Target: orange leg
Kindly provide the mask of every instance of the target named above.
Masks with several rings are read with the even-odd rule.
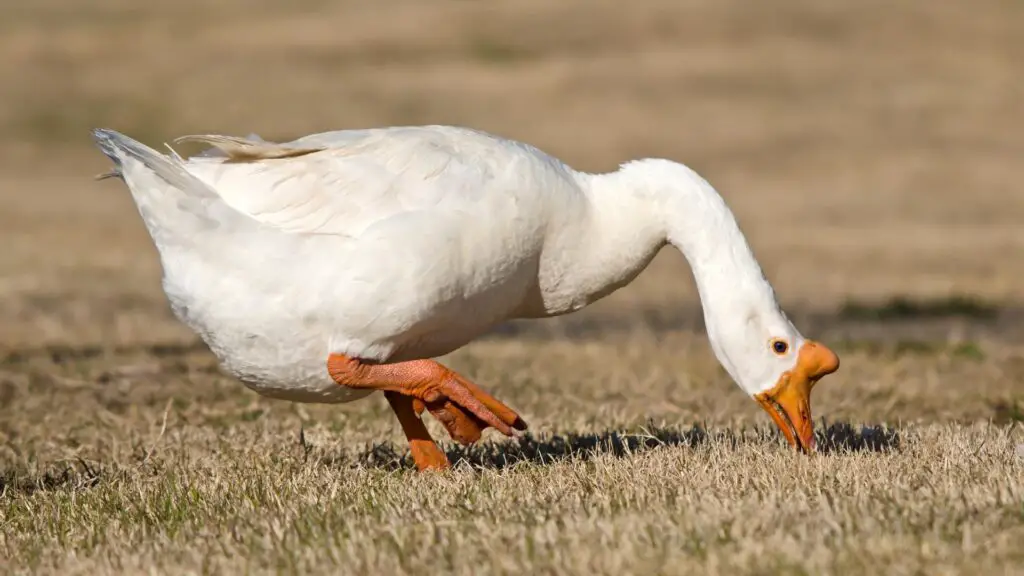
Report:
[[[443,467],[438,462],[447,463],[447,459],[430,437],[418,416],[425,408],[442,423],[452,438],[463,444],[470,444],[480,439],[483,430],[489,426],[509,436],[513,434],[512,429],[525,430],[528,426],[515,412],[468,380],[432,360],[421,360],[389,364],[367,364],[343,355],[333,354],[327,360],[328,371],[337,384],[357,388],[369,388],[383,390],[409,441],[413,456],[419,469]]]
[[[413,407],[414,398],[386,390],[385,396],[396,415],[408,440],[412,456],[418,470],[437,469],[449,468],[450,464],[445,454],[439,449]]]

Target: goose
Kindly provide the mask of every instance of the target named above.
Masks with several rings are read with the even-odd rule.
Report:
[[[208,148],[185,159],[168,143],[166,155],[112,129],[93,129],[95,145],[113,162],[113,169],[97,178],[117,177],[126,184],[158,253],[162,271],[162,287],[174,315],[206,343],[223,369],[260,395],[296,402],[343,404],[382,390],[407,439],[417,470],[444,469],[451,465],[426,429],[422,416],[427,410],[457,443],[473,444],[489,426],[509,437],[528,429],[521,415],[468,379],[432,359],[462,347],[507,320],[544,318],[575,312],[631,283],[665,245],[681,250],[693,273],[712,351],[732,380],[767,412],[793,448],[808,455],[815,450],[809,395],[817,380],[839,369],[839,357],[824,344],[804,337],[787,318],[725,199],[703,178],[685,164],[659,158],[631,160],[609,173],[584,173],[530,145],[471,128],[433,125],[340,130],[312,134],[285,143],[217,134],[182,136],[173,143],[201,143]]]

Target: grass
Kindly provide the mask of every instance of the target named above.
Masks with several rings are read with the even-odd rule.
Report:
[[[522,572],[603,573],[686,573],[694,570],[732,573],[884,571],[895,564],[911,574],[941,565],[946,570],[992,570],[1021,562],[1022,508],[1021,462],[1014,457],[1010,429],[987,425],[929,425],[907,432],[901,449],[859,452],[842,450],[810,459],[794,455],[762,432],[712,434],[693,444],[615,450],[598,444],[588,451],[542,463],[525,461],[505,467],[460,465],[447,475],[421,475],[380,462],[376,451],[341,459],[331,447],[300,450],[290,437],[237,426],[230,433],[172,436],[175,447],[163,447],[153,458],[110,464],[100,472],[86,465],[34,490],[10,486],[5,490],[3,546],[11,560],[27,568],[81,571],[246,571],[469,574]]]
[[[837,4],[789,0],[762,7],[738,0],[634,3],[628,11],[612,0],[301,2],[183,0],[173,3],[43,1],[0,4],[0,235],[0,567],[11,573],[653,574],[1024,573],[1024,445],[1023,196],[1024,119],[1020,6],[1003,0],[941,5],[923,0]],[[432,122],[465,124],[528,141],[585,170],[606,170],[637,156],[669,157],[691,165],[722,191],[795,324],[838,350],[843,367],[814,387],[813,405],[821,453],[809,458],[791,453],[757,405],[739,391],[710,354],[691,272],[679,255],[662,254],[634,284],[582,312],[549,321],[512,323],[442,360],[519,410],[532,427],[519,441],[488,436],[472,449],[443,443],[456,468],[443,474],[414,474],[400,430],[380,396],[346,406],[296,405],[260,398],[220,372],[208,350],[171,316],[161,291],[159,262],[130,198],[115,184],[90,181],[109,166],[89,141],[88,128],[104,124],[156,145],[181,134],[217,131],[285,138],[332,128]]]
[[[138,346],[43,347],[10,354],[0,364],[0,439],[0,553],[12,565],[37,572],[238,571],[365,573],[685,573],[696,571],[738,573],[879,571],[895,565],[908,572],[1021,566],[1018,542],[1024,531],[1024,462],[1014,451],[1024,438],[1018,407],[993,401],[1013,394],[1013,383],[994,379],[968,391],[934,390],[930,377],[948,384],[992,370],[1013,374],[1018,362],[997,346],[983,361],[934,348],[899,357],[874,348],[844,352],[844,369],[815,388],[819,454],[809,458],[792,453],[764,415],[723,376],[699,347],[700,333],[680,332],[572,341],[496,336],[450,356],[445,363],[471,375],[524,414],[532,430],[519,440],[488,439],[470,448],[444,443],[455,469],[445,474],[417,475],[387,405],[378,397],[348,406],[298,405],[261,399],[218,371],[208,351],[188,342]],[[896,380],[901,371],[925,375]],[[926,375],[939,362],[943,373]]]

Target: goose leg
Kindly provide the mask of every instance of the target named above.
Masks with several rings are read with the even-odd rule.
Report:
[[[449,468],[450,464],[446,456],[434,442],[413,406],[414,398],[390,391],[385,391],[384,394],[400,423],[409,443],[411,455],[418,470],[437,469]]]
[[[388,364],[369,364],[340,354],[331,354],[327,362],[328,372],[337,384],[357,388],[368,388],[384,390],[412,446],[423,453],[423,438],[430,439],[421,422],[412,422],[425,409],[429,410],[445,427],[453,439],[463,444],[470,444],[478,440],[486,427],[491,426],[506,435],[513,435],[512,429],[525,430],[528,426],[514,411],[468,380],[433,360],[420,360]],[[429,440],[434,449],[444,458],[443,453]],[[431,458],[424,456],[425,465],[431,463]]]

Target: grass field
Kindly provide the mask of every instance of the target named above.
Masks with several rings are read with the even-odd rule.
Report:
[[[0,567],[10,573],[694,574],[1024,574],[1024,118],[1024,5],[1014,0],[861,2],[699,0],[490,2],[185,0],[169,4],[105,0],[41,0],[31,3],[0,2],[0,400]],[[493,435],[469,450],[444,443],[457,467],[443,475],[414,473],[399,426],[380,395],[346,406],[301,405],[263,399],[220,372],[206,348],[172,317],[160,288],[157,256],[122,184],[90,180],[109,166],[89,140],[90,127],[111,127],[155,145],[181,134],[222,131],[278,138],[336,128],[423,123],[465,124],[531,142],[584,170],[609,170],[630,157],[668,156],[701,171],[728,199],[785,307],[802,331],[839,351],[843,367],[816,387],[813,399],[821,453],[809,458],[791,453],[762,410],[730,381],[709,350],[691,274],[680,255],[666,252],[632,285],[580,313],[552,320],[514,323],[443,359],[518,410],[532,427],[521,441]]]

